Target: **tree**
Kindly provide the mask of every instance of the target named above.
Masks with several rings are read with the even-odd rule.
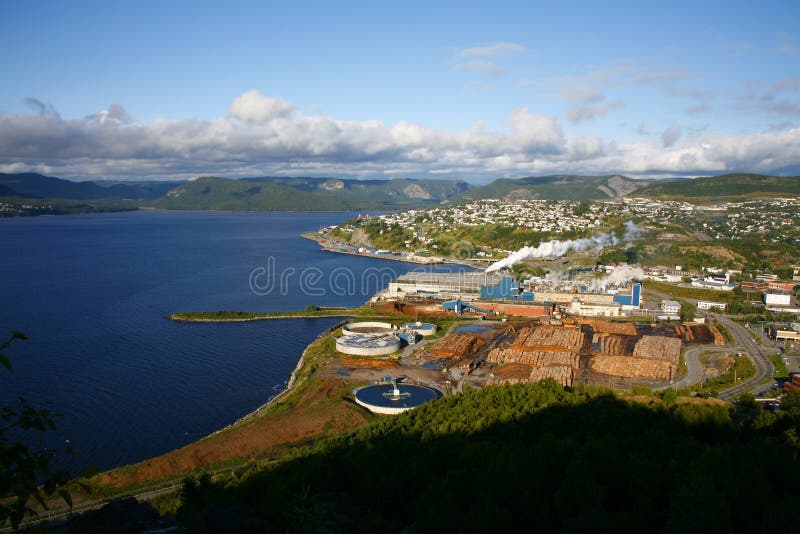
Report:
[[[30,440],[35,438],[35,434],[54,430],[56,414],[50,408],[34,405],[21,396],[15,405],[0,406],[0,498],[0,526],[7,521],[16,530],[26,515],[36,515],[31,506],[32,501],[38,502],[42,507],[47,508],[46,498],[58,493],[71,508],[71,501],[69,493],[60,487],[69,480],[69,474],[61,471],[53,471],[50,465],[57,452],[46,448],[34,449],[29,444]],[[19,332],[13,332],[10,338],[0,346],[0,351],[7,349],[15,340],[27,340],[26,336]],[[11,361],[6,355],[0,352],[0,363],[7,371],[12,372]]]
[[[687,302],[683,302],[681,308],[680,317],[682,322],[690,322],[694,320],[696,312],[696,307],[692,304]]]

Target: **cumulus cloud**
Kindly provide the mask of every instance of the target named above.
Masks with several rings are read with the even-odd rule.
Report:
[[[120,104],[79,119],[63,119],[49,104],[31,103],[32,113],[0,113],[0,169],[10,172],[33,170],[66,177],[142,178],[177,179],[202,175],[249,176],[266,174],[368,177],[381,176],[442,176],[483,180],[496,177],[559,173],[595,174],[611,172],[647,176],[667,173],[695,175],[744,169],[762,173],[800,163],[800,128],[790,127],[758,134],[725,134],[703,131],[684,137],[681,128],[667,129],[659,139],[650,138],[635,142],[611,142],[595,137],[568,137],[558,119],[525,107],[510,111],[503,129],[491,130],[479,122],[461,132],[434,128],[404,120],[390,125],[379,121],[352,121],[302,114],[289,102],[250,91],[235,99],[229,113],[214,120],[183,120],[160,118],[148,124],[137,123]],[[584,92],[584,100],[595,98]]]
[[[506,56],[524,51],[525,47],[516,43],[510,42],[496,42],[485,45],[466,48],[458,50],[457,55],[461,57],[493,57]]]
[[[284,117],[291,114],[295,109],[293,105],[281,99],[265,97],[260,91],[253,89],[241,95],[234,100],[229,110],[229,115],[242,120],[258,124],[262,124],[274,119]]]

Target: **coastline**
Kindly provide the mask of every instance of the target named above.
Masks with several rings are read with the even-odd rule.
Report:
[[[297,362],[290,374],[287,381],[286,386],[282,391],[271,397],[264,403],[252,411],[244,415],[233,422],[201,438],[196,441],[202,441],[234,427],[246,421],[255,417],[262,411],[279,401],[293,390],[296,384],[297,379],[297,375],[302,368],[308,351],[311,346],[314,342],[311,342],[303,351],[299,357]],[[328,328],[323,331],[316,337],[315,341],[330,334],[348,322],[347,320],[343,320]],[[226,322],[224,321],[197,321],[200,322]],[[310,318],[308,317],[291,317],[294,318]],[[353,317],[351,316],[342,316],[345,317]]]
[[[480,262],[476,260],[471,261],[461,259],[437,256],[405,256],[400,253],[392,251],[386,254],[379,254],[366,251],[358,252],[357,247],[352,248],[356,250],[347,250],[340,247],[331,247],[326,245],[327,239],[314,232],[300,234],[300,237],[314,241],[320,246],[320,250],[333,253],[393,261],[422,265],[434,265],[455,264],[477,269],[483,268]]]

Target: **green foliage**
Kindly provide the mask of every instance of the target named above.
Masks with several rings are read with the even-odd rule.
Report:
[[[709,177],[705,177],[682,181],[668,182],[655,184],[636,191],[633,196],[642,197],[655,197],[664,196],[669,197],[700,198],[740,197],[749,195],[770,194],[796,195],[800,193],[800,177],[777,177],[743,173]]]
[[[15,405],[0,406],[0,498],[0,526],[7,522],[16,530],[27,515],[36,515],[31,505],[34,501],[46,509],[45,498],[58,494],[70,507],[72,503],[69,493],[61,487],[69,478],[68,473],[51,470],[50,464],[57,452],[32,445],[42,433],[55,430],[55,419],[57,415],[50,407],[34,405],[21,396]],[[13,341],[27,339],[21,332],[14,332],[10,338],[0,346],[0,350],[6,350]],[[0,352],[0,362],[9,372],[12,368],[11,363],[7,356]]]
[[[494,198],[499,199],[515,199],[524,198],[554,200],[580,200],[607,199],[612,196],[609,192],[616,188],[609,187],[610,179],[615,178],[622,182],[629,191],[644,186],[646,182],[631,179],[626,177],[598,176],[554,175],[556,176],[528,177],[517,179],[498,179],[485,186],[474,187],[462,194],[457,200]]]
[[[682,322],[690,322],[694,320],[696,313],[696,306],[689,302],[685,301],[681,303],[681,308],[680,317]]]
[[[799,476],[797,431],[800,420],[788,413],[765,417],[749,410],[735,411],[720,405],[652,402],[646,405],[621,401],[603,390],[585,386],[565,390],[550,380],[535,384],[492,387],[443,398],[396,417],[382,417],[357,432],[318,442],[280,463],[266,465],[237,478],[218,482],[187,498],[185,509],[218,504],[217,496],[222,489],[226,499],[244,502],[283,530],[314,528],[353,531],[507,531],[523,526],[530,531],[743,531],[781,528],[786,519],[773,510],[789,509],[800,495],[794,481]],[[330,508],[331,496],[338,496],[336,507]]]

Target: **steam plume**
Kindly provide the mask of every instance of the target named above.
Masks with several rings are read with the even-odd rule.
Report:
[[[485,272],[491,272],[510,267],[519,262],[527,259],[550,258],[562,257],[570,252],[580,252],[591,250],[598,254],[604,248],[616,245],[623,241],[628,242],[640,235],[642,230],[632,221],[626,221],[625,226],[626,230],[622,240],[612,233],[602,233],[590,238],[583,238],[575,240],[552,240],[541,244],[536,247],[523,247],[506,258],[495,263],[487,268]]]

